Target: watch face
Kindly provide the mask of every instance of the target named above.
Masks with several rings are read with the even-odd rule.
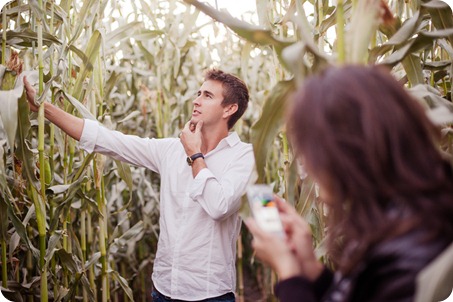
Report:
[[[189,166],[192,166],[193,162],[197,159],[200,158],[204,158],[203,154],[201,153],[197,153],[191,156],[188,156],[187,159],[186,159]]]

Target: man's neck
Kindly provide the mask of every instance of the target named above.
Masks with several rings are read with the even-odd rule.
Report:
[[[217,129],[204,129],[203,127],[202,132],[203,141],[202,146],[202,150],[201,150],[203,154],[206,154],[215,149],[222,139],[223,139],[229,135],[229,132],[227,128]]]

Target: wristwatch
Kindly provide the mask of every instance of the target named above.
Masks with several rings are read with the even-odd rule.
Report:
[[[189,166],[193,166],[192,165],[195,160],[199,158],[203,158],[204,160],[204,157],[202,153],[197,153],[195,154],[191,155],[193,156],[188,156],[187,158],[187,162]]]

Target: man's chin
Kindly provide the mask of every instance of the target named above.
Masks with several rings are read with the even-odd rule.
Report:
[[[193,117],[190,121],[190,130],[193,131],[194,131],[196,126],[199,121],[199,119],[195,119]]]

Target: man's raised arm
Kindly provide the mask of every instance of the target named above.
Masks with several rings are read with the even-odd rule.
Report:
[[[70,114],[48,102],[44,102],[44,113],[46,118],[70,136],[78,141],[79,141],[83,130],[84,124],[84,120],[71,114]],[[28,103],[29,101],[30,109],[31,110],[37,113],[39,108],[34,102],[36,91],[27,80],[24,76],[24,82]]]

